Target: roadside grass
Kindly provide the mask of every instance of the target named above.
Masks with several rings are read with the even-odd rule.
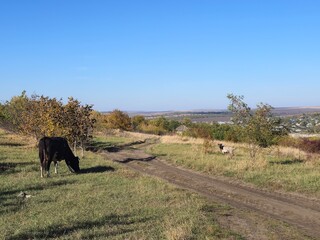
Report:
[[[102,156],[86,151],[86,157],[79,162],[83,173],[77,175],[69,173],[65,163],[61,162],[58,175],[55,174],[51,165],[51,178],[40,178],[40,172],[37,151],[33,143],[19,137],[0,130],[0,230],[2,239],[122,239],[244,239],[240,235],[220,226],[216,220],[219,214],[224,214],[226,206],[210,203],[197,195],[184,190],[178,189],[160,180],[141,175],[125,168],[119,164],[106,160]],[[22,191],[32,196],[29,198],[23,199],[16,196]]]
[[[320,157],[317,155],[310,155],[303,153],[299,153],[299,157],[297,151],[291,151],[273,148],[259,150],[259,151],[254,159],[250,157],[248,147],[243,144],[236,145],[235,155],[231,157],[228,155],[224,155],[220,152],[216,143],[214,143],[210,153],[204,153],[203,144],[191,144],[185,141],[187,143],[159,143],[148,148],[147,151],[152,154],[160,156],[175,164],[199,171],[214,175],[220,175],[236,178],[253,184],[257,186],[274,190],[282,190],[301,193],[320,198]]]

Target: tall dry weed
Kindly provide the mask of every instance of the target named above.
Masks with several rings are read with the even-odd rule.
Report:
[[[165,136],[161,136],[160,139],[161,143],[176,144],[196,144],[198,145],[203,143],[203,139],[188,137],[176,135],[171,136],[167,135]]]
[[[210,139],[204,139],[203,142],[202,147],[202,151],[206,154],[213,153],[214,151],[214,142]]]

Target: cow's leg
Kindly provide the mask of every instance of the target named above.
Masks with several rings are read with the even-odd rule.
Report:
[[[51,161],[47,160],[46,162],[45,160],[45,168],[47,175],[47,177],[50,177],[50,165]]]
[[[55,168],[55,174],[58,174],[58,161],[56,161],[54,162]]]
[[[40,146],[39,148],[39,152],[40,164],[40,168],[41,178],[43,178],[44,177],[43,172],[43,171],[45,168],[45,161],[46,157],[45,150],[41,150]]]
[[[42,179],[44,176],[44,171],[45,173],[47,168],[46,167],[46,162],[48,161],[44,160],[45,161],[41,162],[40,168],[41,174]]]
[[[47,177],[50,177],[50,169],[48,167],[47,172]]]

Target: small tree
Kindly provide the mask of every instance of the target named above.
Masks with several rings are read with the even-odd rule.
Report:
[[[5,118],[5,114],[4,109],[5,109],[4,105],[0,103],[0,121],[4,120]]]
[[[0,125],[2,126],[7,125],[8,121],[6,111],[6,105],[0,103]]]
[[[74,151],[76,154],[77,147],[80,146],[82,150],[82,158],[84,154],[85,145],[92,136],[93,129],[95,121],[96,121],[93,115],[92,105],[83,105],[77,100],[72,97],[68,97],[68,103],[62,107],[62,111],[61,111],[59,124],[60,124],[61,135],[66,137],[71,144],[72,142]]]
[[[239,128],[239,132],[243,134],[242,139],[250,144],[250,154],[252,158],[254,158],[259,149],[257,146],[262,147],[267,147],[275,143],[276,137],[280,134],[286,134],[278,131],[279,127],[279,121],[276,121],[271,112],[272,108],[270,105],[261,103],[257,105],[257,109],[255,111],[251,111],[247,104],[243,101],[244,97],[242,96],[236,96],[232,94],[227,95],[231,102],[228,108],[233,114],[232,120],[235,125]]]
[[[33,95],[28,100],[24,110],[21,115],[21,117],[23,120],[23,124],[21,124],[20,129],[24,134],[33,135],[37,140],[44,136],[53,136],[60,135],[62,131],[61,130],[61,124],[62,104],[61,99],[59,102],[56,98],[51,99],[48,97]]]
[[[10,101],[5,104],[0,106],[0,116],[12,126],[16,130],[28,135],[33,135],[37,140],[44,136],[62,136],[67,138],[69,142],[73,144],[74,150],[76,153],[76,147],[80,145],[84,151],[84,146],[90,137],[94,127],[95,119],[92,114],[93,110],[91,105],[81,105],[79,101],[71,97],[68,100],[67,104],[63,105],[62,100],[58,100],[55,98],[33,95],[29,98],[24,90],[20,96],[13,97]]]
[[[168,128],[169,132],[175,132],[176,130],[181,124],[179,121],[173,120],[169,120]]]
[[[10,128],[14,129],[15,130],[19,130],[20,127],[24,121],[21,117],[22,114],[26,109],[27,104],[29,100],[26,94],[26,91],[23,91],[20,96],[15,96],[11,98],[11,100],[6,102],[3,106],[3,111],[4,119],[9,126],[10,124]]]
[[[159,117],[158,117],[149,121],[149,125],[152,125],[159,128],[160,130],[161,128],[164,132],[168,131],[169,127],[169,122],[165,117],[161,116]]]
[[[82,158],[84,155],[84,151],[86,143],[87,145],[88,140],[92,138],[92,134],[95,122],[96,122],[96,120],[92,113],[93,112],[92,105],[83,105],[85,106],[81,106],[79,110],[80,112],[78,121],[78,125],[80,130],[78,137],[82,151]]]
[[[117,109],[106,115],[105,121],[107,128],[113,129],[117,129],[129,131],[132,130],[131,121],[129,115]]]
[[[190,118],[185,118],[187,117],[183,118],[182,122],[181,123],[186,126],[189,127],[191,127],[193,124]]]
[[[142,124],[146,124],[146,120],[144,116],[140,115],[135,115],[137,116],[134,116],[131,118],[133,130],[141,130],[138,128],[140,128]]]
[[[249,122],[252,116],[251,108],[243,101],[244,97],[245,96],[237,96],[232,94],[228,94],[227,97],[230,101],[230,103],[227,109],[233,113],[232,119],[231,119],[234,124],[239,125],[247,125]]]

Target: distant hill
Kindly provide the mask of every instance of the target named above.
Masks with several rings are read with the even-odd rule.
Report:
[[[178,120],[182,120],[184,118],[190,118],[194,122],[213,122],[211,121],[220,122],[229,122],[232,115],[228,110],[224,109],[220,110],[201,110],[179,111],[136,111],[128,112],[129,116],[143,115],[148,119],[157,118],[155,117],[163,116],[167,118]],[[313,107],[284,107],[274,108],[272,111],[274,115],[282,117],[295,116],[305,114],[320,113],[320,106]]]
[[[273,109],[273,113],[278,116],[291,116],[304,114],[313,113],[320,113],[320,107],[316,106],[314,107],[282,107]]]

